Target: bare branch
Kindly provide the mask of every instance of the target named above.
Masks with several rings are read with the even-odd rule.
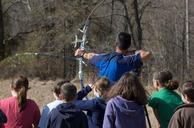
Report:
[[[139,13],[140,17],[139,15],[140,19],[141,20],[144,13],[146,9],[150,4],[151,6],[151,4],[153,0],[151,0],[149,1],[141,7],[140,12],[139,10],[140,15]]]
[[[25,0],[17,0],[13,2],[11,2],[11,5],[7,7],[7,9],[2,13],[5,14],[6,14],[12,6],[17,5],[15,4],[20,4],[21,3],[27,6],[28,10],[31,11],[31,7],[29,1],[30,0],[23,1]]]

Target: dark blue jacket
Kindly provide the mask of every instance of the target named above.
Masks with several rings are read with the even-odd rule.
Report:
[[[0,110],[0,124],[6,123],[7,122],[7,118],[5,114]]]
[[[88,86],[87,86],[84,88],[79,92],[78,93],[79,101],[78,99],[75,103],[76,107],[82,110],[87,111],[88,122],[89,128],[102,128],[103,121],[106,105],[106,103],[102,98],[98,97],[95,98],[90,100],[82,100],[80,99],[84,97],[82,96],[86,96],[91,90],[92,89]]]
[[[48,117],[47,128],[88,128],[88,124],[86,115],[80,110],[75,108],[75,105],[71,104],[70,104],[65,103],[61,104],[51,111]]]
[[[88,92],[89,94],[92,90],[92,88],[88,85],[86,86],[83,88],[82,87],[82,91],[81,89],[77,94],[77,100],[81,100],[88,95]]]

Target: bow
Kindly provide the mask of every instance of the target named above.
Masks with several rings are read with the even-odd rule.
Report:
[[[82,34],[82,39],[78,39],[78,38],[77,34],[75,37],[75,41],[73,42],[75,45],[75,47],[77,47],[79,42],[80,44],[80,49],[85,50],[85,45],[88,41],[87,40],[87,32],[89,23],[89,19],[84,26],[83,29],[79,29],[79,30],[83,35]],[[81,87],[83,88],[84,87],[83,76],[83,64],[87,65],[84,63],[86,62],[84,62],[82,57],[80,58],[79,59],[79,73],[78,71]]]
[[[82,34],[82,39],[78,39],[78,37],[79,36],[75,35],[75,41],[73,43],[75,48],[76,47],[77,47],[80,42],[80,49],[85,50],[85,45],[88,43],[87,38],[87,33],[89,25],[90,18],[92,15],[98,8],[99,7],[106,1],[104,0],[103,0],[98,4],[97,4],[88,16],[85,22],[83,29],[78,29],[83,35]],[[79,76],[80,84],[83,89],[84,85],[83,78],[84,80],[83,71],[83,64],[87,65],[85,63],[85,61],[84,63],[82,56],[79,60],[79,73],[78,71]]]

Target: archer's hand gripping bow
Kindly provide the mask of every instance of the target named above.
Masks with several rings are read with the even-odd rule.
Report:
[[[85,50],[85,43],[86,45],[88,41],[87,40],[87,33],[88,25],[88,21],[87,21],[83,28],[84,29],[79,29],[79,30],[83,35],[81,40],[77,38],[79,37],[76,35],[75,37],[75,41],[72,43],[74,43],[74,47],[77,47],[80,42],[80,49]],[[79,59],[79,76],[80,82],[82,89],[84,87],[83,78],[83,64],[87,65],[84,63],[86,62],[84,62],[82,57],[80,58]]]

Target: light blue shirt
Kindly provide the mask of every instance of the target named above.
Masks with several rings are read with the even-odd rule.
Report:
[[[39,124],[39,128],[46,128],[46,126],[48,118],[49,113],[55,108],[59,105],[63,103],[63,101],[61,100],[56,100],[52,102],[43,107],[43,109]]]

